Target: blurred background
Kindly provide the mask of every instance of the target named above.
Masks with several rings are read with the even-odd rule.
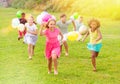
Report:
[[[82,15],[89,16],[99,17],[102,18],[102,17],[104,18],[108,18],[116,20],[120,20],[120,0],[0,0],[0,7],[12,7],[18,9],[27,9],[32,10],[30,9],[39,10],[37,11],[42,10],[40,11],[46,10],[52,12],[65,12],[71,14],[75,12],[77,12]]]

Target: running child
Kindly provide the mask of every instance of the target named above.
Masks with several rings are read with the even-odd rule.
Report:
[[[66,21],[67,16],[65,14],[61,14],[63,15],[60,15],[60,19],[61,20],[57,21],[57,25],[61,31],[63,35],[63,40],[62,41],[65,48],[65,52],[66,50],[65,55],[68,56],[68,47],[67,40],[68,26],[72,23],[73,23],[74,29],[75,30],[76,30],[74,21],[70,20]],[[62,44],[61,46],[61,51],[62,49]]]
[[[49,19],[46,25],[46,28],[43,32],[43,29],[44,25],[41,26],[40,33],[41,36],[44,35],[46,36],[46,44],[45,55],[47,59],[48,63],[48,73],[49,75],[52,71],[52,60],[54,63],[54,74],[57,75],[58,73],[57,67],[58,65],[57,59],[60,57],[60,44],[57,37],[58,37],[59,34],[63,39],[63,36],[59,29],[57,28],[56,27],[56,21],[55,20],[51,18],[52,19]]]
[[[93,68],[93,71],[96,71],[96,58],[98,55],[102,46],[102,35],[100,29],[100,22],[96,19],[91,19],[88,24],[89,26],[89,31],[85,36],[82,41],[83,41],[88,37],[86,36],[90,35],[90,41],[87,46],[87,47],[91,52],[91,56]]]
[[[25,24],[25,26],[27,29],[24,39],[24,42],[28,44],[28,52],[29,58],[31,61],[33,54],[34,56],[34,50],[37,39],[37,32],[38,34],[37,26],[35,25],[33,17],[29,17],[28,19],[28,23]]]
[[[24,24],[24,26],[26,22],[27,24],[27,20],[25,18],[25,13],[22,13],[21,17],[22,16],[19,20],[20,22],[20,24]],[[18,33],[19,35],[18,36],[18,40],[19,40],[23,38],[24,35],[25,37],[26,31],[26,27],[24,31],[20,31],[19,29]]]

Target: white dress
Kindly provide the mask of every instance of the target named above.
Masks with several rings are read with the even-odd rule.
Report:
[[[38,36],[27,32],[24,37],[24,41],[25,43],[35,45],[37,40]],[[35,24],[34,24],[30,26],[28,22],[27,24],[26,22],[25,27],[28,29],[26,30],[33,31],[37,30],[37,28]]]

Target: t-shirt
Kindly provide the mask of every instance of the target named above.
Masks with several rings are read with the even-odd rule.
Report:
[[[58,36],[60,32],[61,31],[57,28],[55,28],[54,31],[51,31],[48,29],[45,30],[44,33],[45,34],[47,39],[46,38],[46,42],[53,43],[58,42]]]
[[[19,19],[20,23],[24,24],[28,22],[27,21],[26,19],[21,19],[23,18]]]
[[[27,30],[32,31],[34,31],[38,29],[36,25],[33,23],[34,24],[30,26],[29,23],[26,23],[25,26],[27,29]],[[34,36],[34,35],[30,33],[26,33],[29,34],[27,35]]]
[[[72,20],[69,20],[64,23],[60,20],[56,23],[60,30],[61,30],[62,34],[64,34],[68,33],[68,27],[70,23],[71,25]]]
[[[93,32],[92,33],[90,28],[89,30],[90,36],[90,42],[92,45],[97,38],[98,36],[98,31],[96,30]],[[97,44],[102,42],[102,39],[100,39],[100,40],[95,43]]]
[[[83,24],[84,23],[80,23],[79,20],[75,20],[76,31],[79,31],[79,29]]]

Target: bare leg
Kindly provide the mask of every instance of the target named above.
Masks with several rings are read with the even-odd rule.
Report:
[[[52,54],[52,59],[54,63],[54,74],[57,75],[58,74],[57,67],[57,58],[56,54]]]
[[[92,51],[91,59],[92,59],[93,71],[96,71],[96,56],[95,51]]]
[[[36,46],[32,45],[32,54],[31,52],[32,56],[34,55],[34,51],[35,47]]]
[[[62,54],[62,44],[60,47],[60,51]]]
[[[28,51],[29,59],[32,59],[31,50],[32,45],[30,44],[28,44]]]
[[[52,69],[52,58],[48,59],[48,74],[50,74]]]
[[[98,57],[99,52],[96,52],[96,57]]]
[[[67,57],[68,55],[68,45],[66,41],[64,41],[63,44],[65,48],[66,54]]]

